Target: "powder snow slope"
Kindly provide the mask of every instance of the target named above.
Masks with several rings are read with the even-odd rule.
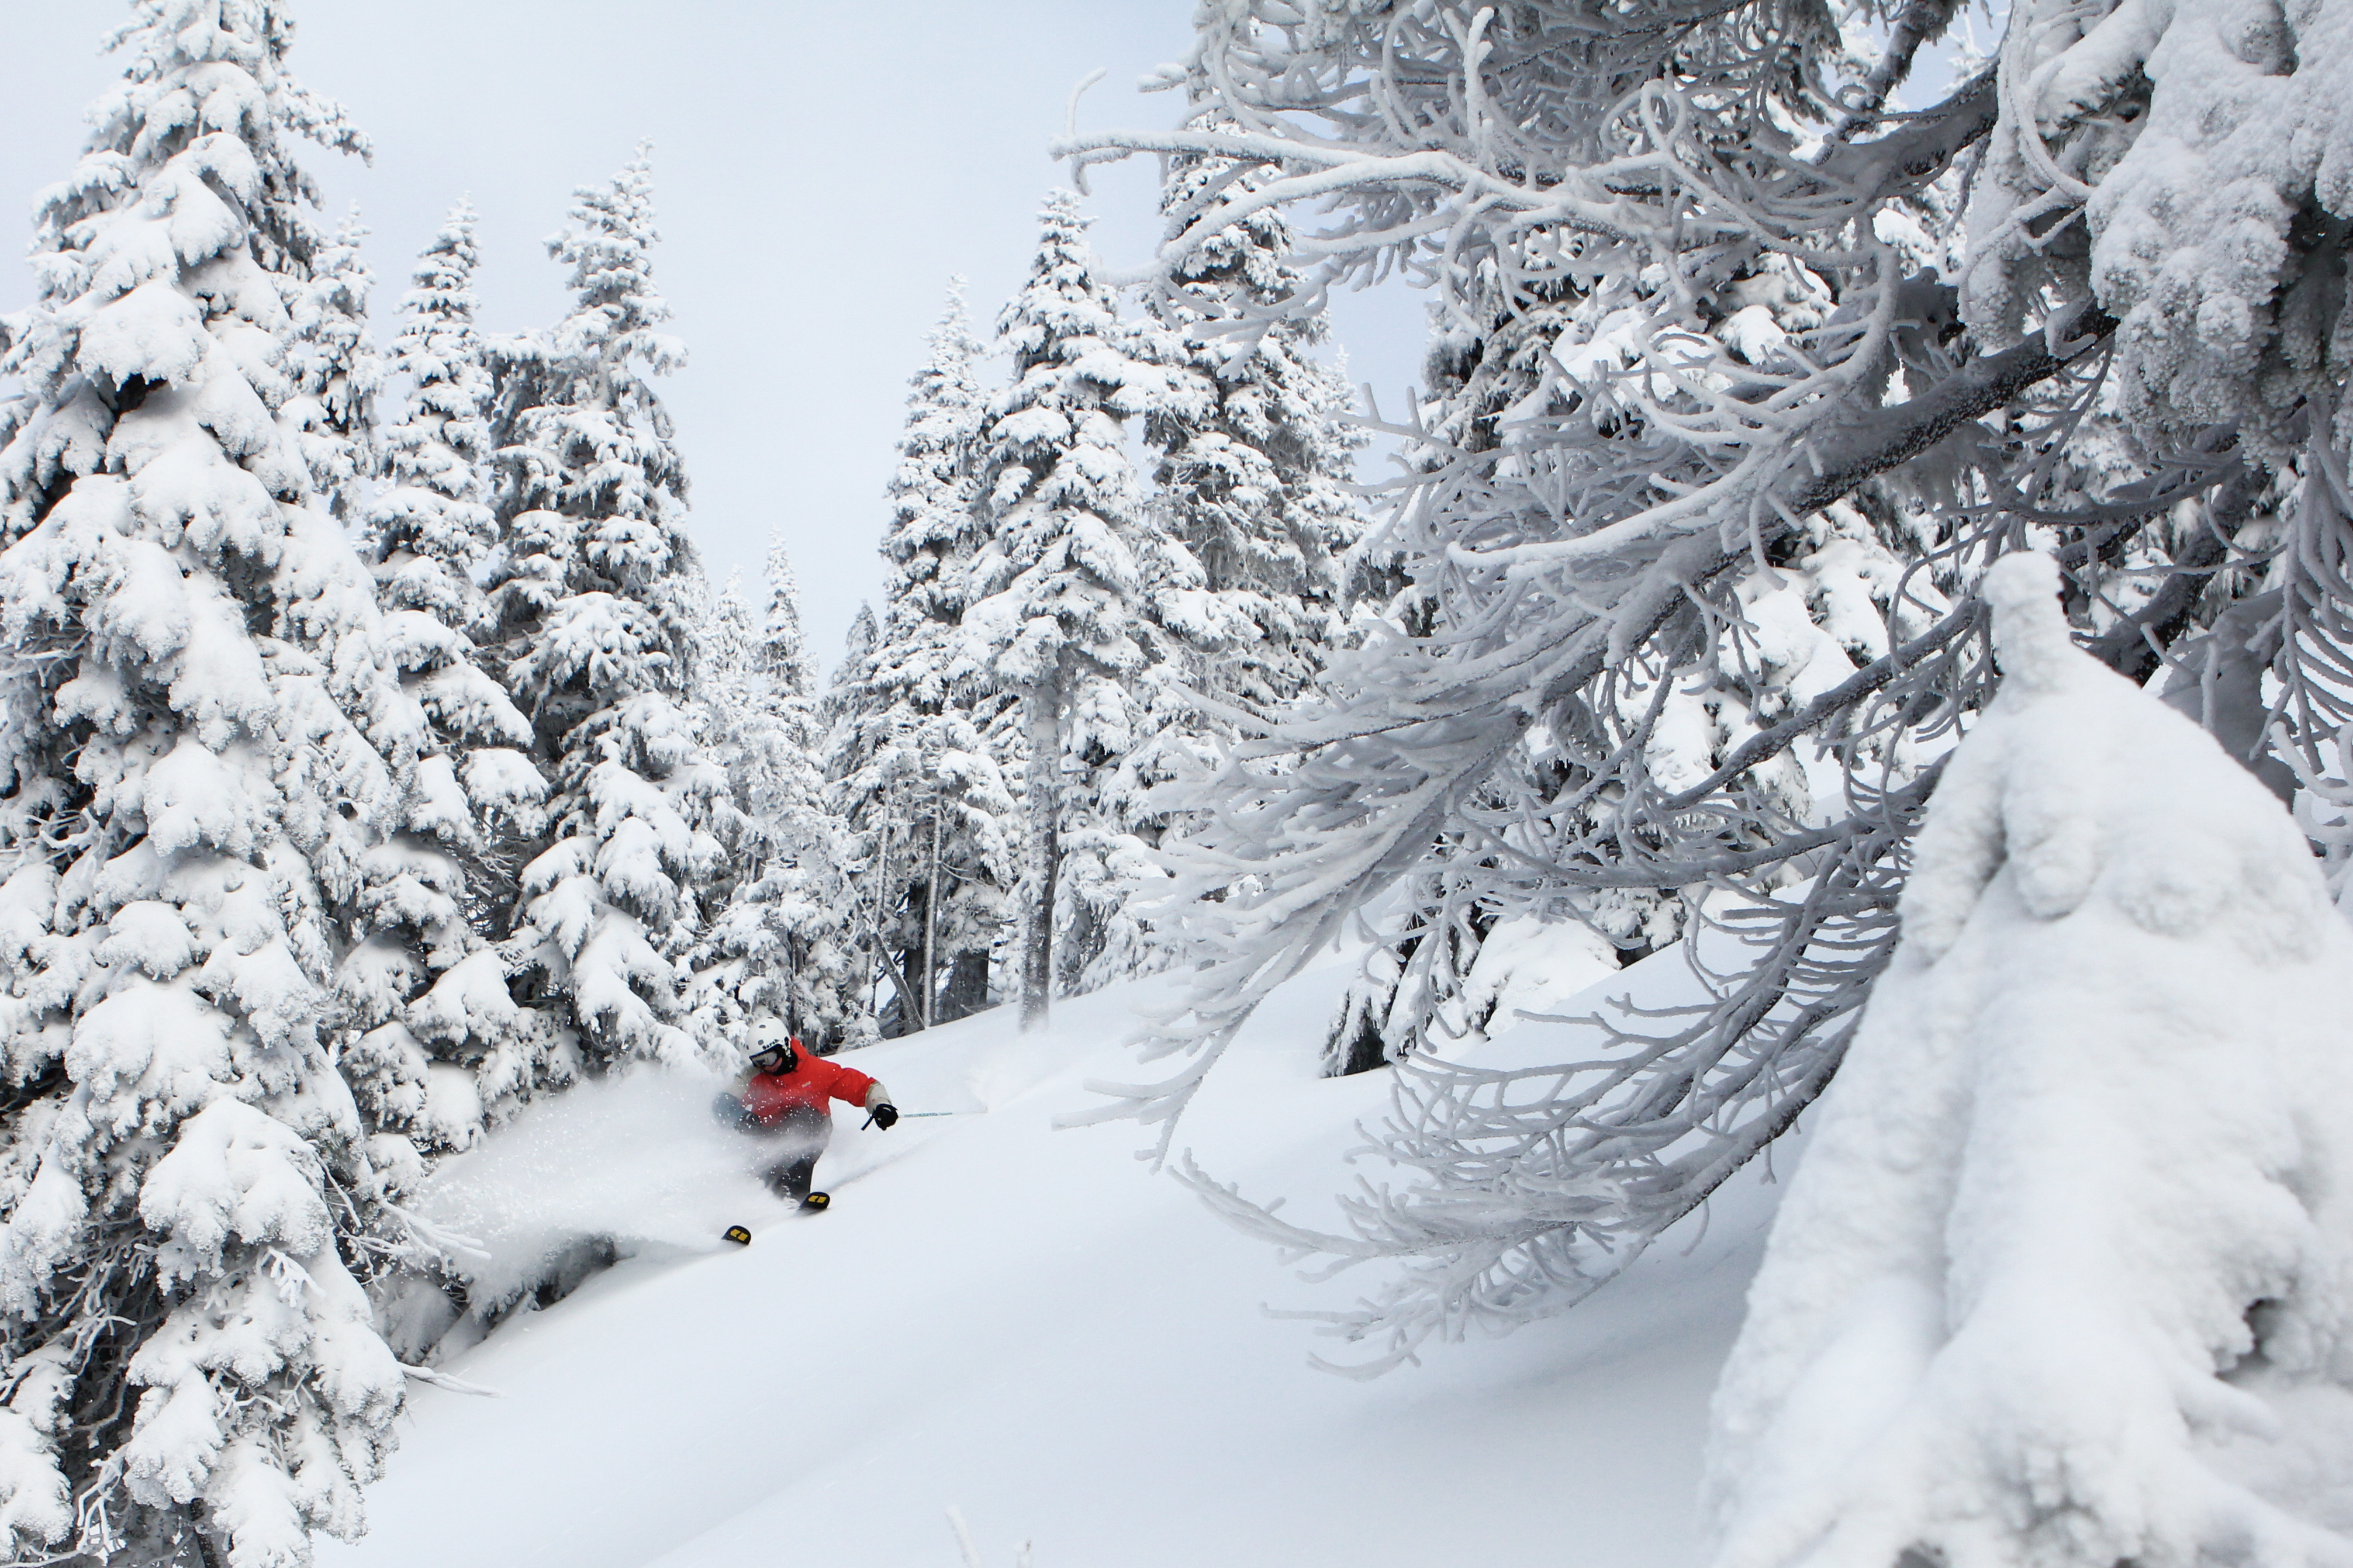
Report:
[[[1139,1074],[1121,1041],[1154,982],[1060,1005],[1050,1034],[1018,1037],[1010,1008],[857,1054],[908,1110],[966,1112],[865,1132],[847,1115],[821,1174],[838,1199],[822,1219],[747,1212],[754,1246],[695,1258],[657,1244],[549,1310],[511,1322],[445,1370],[501,1393],[487,1400],[418,1386],[388,1479],[369,1494],[372,1533],[353,1548],[322,1542],[323,1566],[713,1568],[950,1568],[959,1558],[943,1510],[960,1507],[991,1564],[1034,1537],[1037,1568],[1238,1568],[1326,1563],[1380,1568],[1479,1558],[1630,1568],[1690,1563],[1706,1399],[1735,1330],[1774,1190],[1751,1173],[1716,1200],[1711,1223],[1652,1254],[1576,1312],[1498,1341],[1439,1347],[1423,1363],[1365,1384],[1312,1371],[1306,1352],[1345,1348],[1257,1309],[1345,1304],[1351,1280],[1310,1287],[1132,1155],[1145,1139],[1132,1124],[1055,1131],[1053,1116],[1094,1103],[1082,1080]],[[1335,1081],[1314,1076],[1315,1047],[1349,968],[1337,963],[1297,979],[1269,1003],[1198,1100],[1178,1137],[1215,1175],[1323,1218],[1358,1121],[1385,1108],[1388,1073]],[[1598,988],[1656,998],[1688,986],[1672,952]],[[1525,1024],[1472,1052],[1532,1056],[1548,1025]]]

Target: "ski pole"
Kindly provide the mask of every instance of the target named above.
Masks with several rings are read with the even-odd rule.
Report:
[[[900,1120],[920,1117],[944,1117],[969,1113],[948,1111],[924,1112],[910,1112],[901,1111],[898,1116]],[[861,1124],[861,1130],[873,1127],[875,1119],[871,1112],[866,1121]]]

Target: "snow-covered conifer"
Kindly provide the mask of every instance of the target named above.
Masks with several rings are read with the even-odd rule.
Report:
[[[705,918],[686,963],[695,976],[688,1001],[691,1030],[708,1052],[741,1037],[758,987],[754,968],[768,961],[773,945],[759,917],[738,914],[746,889],[756,877],[763,833],[749,806],[752,772],[760,754],[754,703],[759,641],[755,616],[743,591],[740,573],[733,573],[716,596],[701,592],[691,700],[703,750],[729,782],[726,794],[715,801],[708,824],[723,852],[712,872],[694,890]]]
[[[878,624],[870,603],[862,601],[845,635],[842,660],[836,670],[828,693],[828,702],[850,680],[853,675],[873,653],[879,638]]]
[[[493,552],[485,349],[475,325],[473,213],[462,204],[453,210],[417,266],[389,367],[408,387],[399,416],[382,432],[384,488],[367,511],[366,540],[395,666],[430,725],[399,833],[371,853],[370,939],[350,969],[365,976],[354,1000],[364,1035],[344,1052],[343,1066],[374,1123],[437,1148],[464,1148],[533,1086],[551,1037],[543,1017],[515,1004],[492,935],[514,896],[514,853],[538,835],[545,784],[530,755],[533,730],[485,665],[477,638],[486,631],[487,600],[477,581]]]
[[[883,616],[869,655],[848,670],[836,701],[831,761],[837,806],[857,839],[857,904],[877,962],[892,978],[902,1030],[964,1016],[987,1003],[990,960],[1007,924],[1008,891],[1018,878],[1018,829],[998,758],[986,743],[982,714],[1004,703],[992,684],[957,667],[959,627],[969,601],[971,563],[985,531],[974,505],[984,400],[974,374],[980,349],[970,330],[958,281],[911,387],[898,466],[889,487],[892,517],[880,547],[890,570]]]
[[[697,679],[700,696],[723,710],[744,705],[754,676],[761,667],[763,649],[758,620],[744,593],[740,571],[733,571],[716,596],[706,596],[697,637]]]
[[[1714,1405],[1709,1489],[1719,1568],[1861,1568],[1905,1560],[2072,1564],[2231,1561],[2268,1568],[2330,1560],[2348,1550],[2317,1474],[2342,1474],[2338,1411],[2353,1391],[2341,1349],[2353,1322],[2342,1285],[2353,1255],[2353,1142],[2337,1109],[2353,1096],[2353,935],[2332,910],[2311,854],[2275,797],[2197,725],[2072,645],[2050,558],[2020,553],[1987,574],[2000,693],[1950,758],[1917,841],[1898,948],[1873,995],[1780,1210]]]
[[[403,298],[406,315],[391,350],[391,372],[408,383],[405,410],[381,434],[385,486],[368,511],[368,537],[387,605],[425,612],[445,626],[471,630],[482,623],[488,606],[476,578],[492,554],[495,538],[490,499],[491,451],[488,417],[491,388],[484,342],[476,326],[474,212],[463,202],[453,209],[413,271],[413,289]]]
[[[1898,529],[1876,530],[1862,507],[1841,501],[1803,521],[1778,552],[1778,572],[1739,595],[1740,616],[1680,668],[1650,656],[1629,658],[1617,700],[1620,721],[1650,728],[1638,764],[1654,788],[1672,791],[1709,776],[1761,728],[1887,650],[1891,627],[1898,637],[1918,631],[1949,605],[1932,582],[1898,592],[1915,543]],[[1494,858],[1460,837],[1440,846],[1389,915],[1381,943],[1335,1013],[1326,1052],[1335,1071],[1371,1068],[1486,1026],[1490,1002],[1468,994],[1475,972],[1496,977],[1480,953],[1496,921]],[[1528,421],[1562,395],[1556,381],[1556,350],[1588,335],[1609,304],[1577,294],[1504,305],[1489,296],[1484,332],[1436,332],[1412,460],[1432,475],[1520,461],[1509,449]],[[1675,939],[1700,889],[1637,885],[1562,889],[1537,918],[1579,921],[1630,963]],[[1712,329],[1729,350],[1751,356],[1820,321],[1827,300],[1791,269],[1767,263],[1749,276],[1721,279],[1731,306]],[[1592,737],[1545,725],[1511,748],[1472,805],[1473,812],[1509,814],[1512,801],[1578,795]],[[1772,803],[1786,821],[1803,821],[1813,810],[1806,772],[1786,752],[1749,781],[1754,798]],[[1387,608],[1393,625],[1423,637],[1444,637],[1451,607],[1406,576]],[[1908,748],[1873,750],[1902,777],[1910,773]],[[1868,500],[1891,513],[1895,501],[1874,489]],[[1591,811],[1590,806],[1553,807],[1556,814]]]
[[[806,744],[815,744],[816,664],[807,648],[801,621],[801,596],[797,576],[780,531],[772,536],[765,565],[766,609],[759,637],[759,668],[776,699],[796,705],[790,710],[797,739]]]
[[[801,598],[782,535],[773,538],[765,566],[765,615],[758,626],[733,580],[720,599],[703,639],[703,692],[712,758],[724,772],[731,794],[716,830],[727,852],[721,871],[702,889],[708,927],[691,961],[697,972],[696,1026],[716,1056],[742,1048],[748,1013],[774,1010],[800,1038],[824,1048],[867,1041],[873,1035],[857,962],[855,891],[847,873],[849,830],[828,804],[814,669],[801,628]]]
[[[1290,258],[1291,226],[1280,209],[1263,208],[1194,244],[1149,299],[1150,315],[1130,330],[1136,353],[1173,373],[1143,422],[1144,443],[1154,452],[1155,514],[1198,574],[1198,602],[1187,605],[1189,630],[1140,689],[1141,742],[1125,756],[1111,786],[1137,840],[1156,845],[1166,818],[1146,815],[1141,798],[1188,765],[1218,762],[1218,747],[1296,700],[1320,674],[1329,648],[1341,641],[1348,597],[1340,563],[1363,531],[1365,521],[1346,489],[1365,434],[1344,421],[1350,396],[1339,376],[1310,355],[1329,335],[1323,312],[1285,313],[1303,279]],[[1186,157],[1170,160],[1160,202],[1173,240],[1211,198],[1256,188],[1261,172],[1229,160]],[[1100,881],[1088,902],[1110,910],[1132,942],[1142,932],[1125,907],[1138,878],[1153,868],[1128,845],[1104,856],[1074,858],[1072,875]],[[1105,951],[1089,979],[1099,982],[1136,966],[1142,954]]]
[[[1347,605],[1340,563],[1366,526],[1348,487],[1366,433],[1345,420],[1352,398],[1339,375],[1310,354],[1330,337],[1324,315],[1282,313],[1301,287],[1288,220],[1280,209],[1263,207],[1193,246],[1150,300],[1153,331],[1139,334],[1143,353],[1190,373],[1144,419],[1143,437],[1156,459],[1153,478],[1166,528],[1201,567],[1204,592],[1224,602],[1214,624],[1228,638],[1199,649],[1193,678],[1205,695],[1254,712],[1271,711],[1298,697],[1320,672]],[[1229,160],[1172,159],[1161,202],[1175,239],[1212,195],[1253,189],[1264,177]],[[1212,711],[1194,720],[1190,727],[1230,733]]]
[[[1122,852],[1134,842],[1113,775],[1136,742],[1135,682],[1171,646],[1165,615],[1200,608],[1200,571],[1155,528],[1125,447],[1124,419],[1166,397],[1169,374],[1131,356],[1111,291],[1098,280],[1074,195],[1055,192],[1041,213],[1041,243],[1023,288],[999,316],[999,337],[1013,361],[1014,384],[989,401],[976,494],[990,532],[972,563],[970,601],[963,620],[965,667],[1019,700],[1028,749],[1020,987],[1025,1025],[1046,1020],[1056,968],[1080,970],[1122,938],[1127,900],[1101,900],[1117,883]],[[1066,855],[1087,858],[1076,902],[1060,884]]]
[[[566,227],[548,242],[552,256],[569,267],[575,308],[552,330],[499,348],[496,438],[501,478],[494,501],[503,541],[491,591],[499,670],[533,721],[539,765],[551,784],[547,842],[523,868],[515,953],[564,1024],[566,1040],[550,1071],[564,1072],[573,1051],[599,1066],[633,1056],[691,1060],[696,1045],[680,1025],[678,962],[695,934],[692,886],[712,862],[718,844],[700,822],[724,781],[702,752],[686,700],[700,574],[684,526],[687,482],[653,379],[683,363],[683,346],[659,329],[670,314],[649,270],[654,235],[649,156],[643,147],[608,186],[580,190]]]
[[[404,1385],[353,1272],[383,1192],[322,1028],[371,842],[391,823],[419,724],[380,664],[381,633],[367,575],[312,489],[294,366],[323,239],[293,142],[364,150],[340,108],[302,89],[284,64],[291,24],[274,0],[140,0],[121,36],[125,81],[96,104],[83,160],[41,199],[35,244],[40,302],[11,322],[0,373],[24,387],[0,460],[0,646],[1,1041],[9,1091],[0,1150],[0,1307],[6,1318],[0,1429],[0,1550],[13,1560],[307,1564],[311,1531],[356,1535]]]
[[[360,247],[368,232],[354,209],[339,222],[327,242],[318,247],[311,265],[309,283],[293,308],[298,333],[286,367],[297,388],[294,416],[302,429],[301,446],[316,491],[337,521],[350,527],[361,521],[366,484],[375,476],[380,460],[375,404],[384,380],[384,364],[370,334],[367,308],[375,279]]]

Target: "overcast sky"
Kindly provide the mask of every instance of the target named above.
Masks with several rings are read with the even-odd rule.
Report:
[[[564,277],[541,243],[561,224],[573,188],[609,178],[641,137],[654,141],[661,244],[655,265],[691,362],[667,386],[692,483],[693,529],[716,581],[737,566],[755,581],[770,529],[783,527],[800,574],[815,651],[829,670],[860,599],[880,597],[876,545],[905,392],[951,273],[964,273],[983,331],[1028,265],[1040,198],[1063,174],[1042,150],[1061,129],[1072,87],[1098,67],[1109,73],[1082,101],[1081,124],[1165,126],[1180,111],[1176,98],[1134,91],[1145,71],[1184,52],[1192,0],[920,0],[886,6],[804,0],[306,0],[290,63],[311,89],[343,101],[375,144],[372,167],[319,151],[309,156],[336,213],[354,200],[370,228],[377,340],[387,342],[410,267],[454,199],[469,195],[480,213],[482,325],[504,332],[549,323],[565,308]],[[97,45],[131,13],[123,0],[1,0],[10,80],[0,99],[0,250],[39,188],[65,174],[80,146],[83,109],[117,71]],[[1337,320],[1355,380],[1375,382],[1386,410],[1416,371],[1419,306],[1391,292],[1344,303]],[[1148,164],[1095,171],[1096,246],[1114,268],[1143,260],[1155,234]],[[0,311],[28,301],[32,277],[21,263],[0,263]]]

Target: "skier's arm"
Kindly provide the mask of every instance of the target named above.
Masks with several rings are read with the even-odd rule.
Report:
[[[888,1131],[898,1119],[898,1114],[887,1090],[879,1080],[871,1081],[863,1103],[877,1126]]]

